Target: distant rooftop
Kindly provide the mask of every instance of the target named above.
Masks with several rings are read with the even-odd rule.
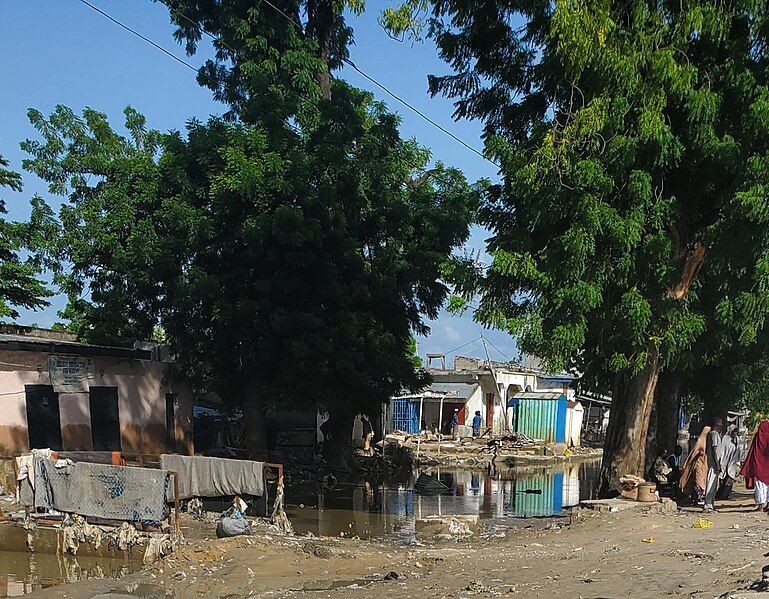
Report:
[[[78,342],[74,333],[67,331],[7,324],[0,324],[0,349],[11,351],[22,351],[95,357],[100,356],[151,360],[153,356],[152,350],[139,348],[95,345]]]

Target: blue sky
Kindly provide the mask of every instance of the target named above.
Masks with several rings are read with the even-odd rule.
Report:
[[[221,113],[225,108],[212,99],[209,91],[198,86],[191,71],[112,23],[77,0],[5,0],[0,25],[0,56],[5,57],[0,95],[0,153],[10,160],[13,168],[20,171],[23,155],[18,142],[36,135],[25,115],[30,106],[48,114],[56,104],[65,104],[80,112],[86,105],[106,113],[115,126],[121,123],[123,107],[131,105],[147,116],[149,126],[160,130],[183,129],[186,119]],[[386,35],[375,20],[384,3],[369,1],[367,14],[350,20],[356,32],[351,58],[356,65],[474,147],[482,149],[479,123],[451,121],[452,104],[442,98],[431,99],[427,91],[427,75],[448,72],[431,43],[397,42]],[[432,149],[434,158],[462,169],[470,180],[497,177],[496,168],[405,108],[348,67],[339,74],[352,84],[370,90],[403,118],[402,135],[415,138]],[[90,2],[197,67],[206,53],[188,58],[171,36],[173,29],[164,6],[147,0],[90,0]],[[483,356],[483,347],[479,339],[482,329],[468,316],[459,317],[443,314],[432,326],[431,336],[419,340],[420,354],[446,352],[472,341],[458,353]],[[44,184],[28,173],[23,173],[25,186],[23,194],[4,193],[11,218],[22,219],[28,215],[28,199],[37,192],[54,204],[58,201],[50,197]],[[485,331],[493,360],[517,355],[514,339],[499,331]],[[23,313],[21,323],[48,326],[56,321],[56,310],[63,306],[62,298],[56,298],[49,310]],[[468,244],[471,249],[483,248],[485,232],[476,228]]]

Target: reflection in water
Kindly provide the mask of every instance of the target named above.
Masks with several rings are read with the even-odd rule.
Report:
[[[121,560],[112,558],[76,557],[67,555],[31,554],[24,552],[0,552],[0,597],[13,597],[27,594],[59,584],[94,578],[119,578],[142,568],[142,563],[137,561]]]
[[[558,515],[566,508],[576,506],[580,500],[592,498],[600,462],[591,462],[537,469],[497,471],[494,475],[484,471],[434,469],[426,471],[438,478],[448,489],[444,494],[430,497],[417,495],[412,489],[415,478],[399,483],[385,483],[366,480],[341,482],[332,489],[300,487],[292,483],[287,489],[289,506],[287,512],[298,533],[310,532],[322,536],[357,536],[366,538],[392,535],[409,539],[414,533],[414,519],[443,514],[477,514],[482,518],[511,517],[544,517]]]

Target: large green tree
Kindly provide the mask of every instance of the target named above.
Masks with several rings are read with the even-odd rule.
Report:
[[[212,41],[216,53],[199,70],[198,81],[213,91],[215,98],[231,107],[228,116],[250,123],[265,123],[268,135],[276,135],[281,130],[277,125],[294,118],[301,120],[316,112],[315,105],[318,98],[330,99],[332,91],[331,74],[349,57],[348,48],[353,38],[353,31],[345,21],[344,12],[361,13],[365,4],[363,0],[271,0],[267,2],[253,2],[249,0],[223,0],[217,3],[206,0],[156,0],[167,6],[172,20],[178,26],[175,35],[190,55],[195,53],[201,40]]]
[[[278,144],[260,127],[214,119],[206,123],[191,121],[185,134],[162,135],[146,130],[143,118],[131,110],[126,111],[128,136],[116,134],[101,114],[87,109],[82,118],[60,106],[49,119],[33,111],[31,117],[43,140],[24,144],[33,157],[24,166],[50,182],[51,191],[68,196],[59,218],[61,229],[51,253],[62,260],[57,280],[70,296],[70,314],[77,315],[81,336],[93,340],[149,338],[154,326],[161,325],[183,372],[242,407],[247,421],[248,443],[252,455],[264,455],[266,407],[330,411],[330,434],[339,452],[349,443],[355,413],[378,414],[383,403],[401,389],[423,387],[425,374],[415,369],[410,351],[413,333],[426,333],[424,317],[435,318],[448,290],[440,280],[441,265],[468,234],[471,190],[458,171],[438,165],[427,180],[419,177],[428,166],[429,153],[416,143],[400,139],[397,118],[366,94],[337,80],[333,84],[334,101],[318,102],[318,128],[284,136]]]
[[[22,259],[19,255],[31,233],[31,223],[8,222],[3,216],[7,213],[5,200],[0,197],[0,319],[10,318],[14,319],[19,317],[18,308],[39,309],[48,305],[46,298],[52,294],[39,278],[40,265],[31,259]],[[18,192],[22,190],[21,174],[7,168],[10,163],[0,154],[0,189],[7,188]]]
[[[614,398],[605,448],[602,488],[616,488],[621,473],[643,474],[648,426],[660,369],[671,367],[703,337],[729,329],[740,344],[751,344],[762,330],[769,307],[769,260],[767,173],[769,165],[769,89],[767,85],[767,5],[746,0],[682,2],[583,0],[516,0],[505,2],[433,0],[431,30],[440,52],[455,72],[429,79],[432,91],[456,99],[456,116],[483,120],[488,152],[501,163],[502,183],[489,191],[481,210],[483,223],[493,232],[488,247],[494,259],[488,269],[459,263],[454,274],[464,295],[480,294],[477,319],[519,335],[522,349],[546,357],[553,368],[575,367],[597,386],[612,388]]]

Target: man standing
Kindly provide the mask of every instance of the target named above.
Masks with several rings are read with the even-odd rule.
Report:
[[[482,423],[481,411],[476,411],[472,423],[473,437],[480,437],[480,431]]]
[[[459,440],[459,424],[458,409],[455,408],[452,415],[451,424],[451,432],[452,436],[455,441]]]
[[[714,502],[722,469],[721,462],[721,452],[719,446],[721,442],[721,436],[723,428],[723,421],[719,416],[713,419],[713,426],[706,439],[706,457],[708,469],[704,505],[704,511],[709,512],[714,511]]]

